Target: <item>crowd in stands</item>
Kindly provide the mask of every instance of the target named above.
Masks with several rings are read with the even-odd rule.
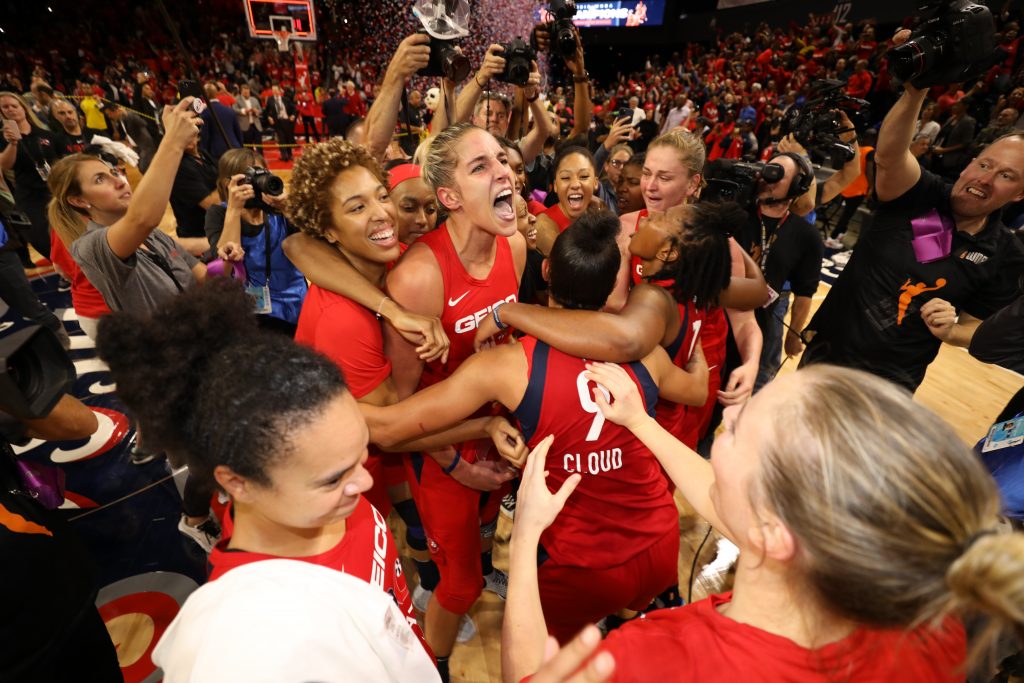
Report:
[[[884,53],[907,37],[870,22],[842,25],[812,14],[807,25],[768,26],[649,57],[642,72],[588,73],[584,34],[568,57],[548,54],[546,29],[504,0],[474,14],[463,48],[474,68],[463,84],[421,77],[431,49],[415,18],[385,3],[323,9],[319,42],[305,47],[309,89],[297,80],[294,52],[250,40],[229,14],[182,19],[188,63],[177,54],[155,9],[116,3],[59,17],[83,37],[75,54],[31,44],[0,54],[0,228],[0,294],[24,316],[68,336],[28,287],[29,244],[66,278],[82,330],[95,341],[141,434],[131,460],[189,466],[178,529],[209,553],[211,585],[187,604],[153,655],[168,680],[183,680],[213,660],[232,671],[320,679],[341,659],[357,656],[376,679],[448,681],[451,655],[477,628],[468,613],[484,589],[507,599],[502,655],[506,681],[619,680],[741,678],[757,668],[770,680],[826,680],[833,669],[863,680],[962,681],[971,641],[958,616],[982,612],[1021,631],[1022,536],[999,533],[999,492],[985,468],[940,419],[910,400],[943,342],[968,347],[993,337],[985,325],[1020,303],[1024,248],[1015,234],[1024,201],[1024,73],[1018,21],[1008,10],[996,15],[1000,60],[976,80],[923,90],[894,84]],[[274,558],[326,566],[379,588],[346,615],[310,607],[312,628],[272,626],[276,646],[252,650],[266,623],[258,615],[234,625],[246,649],[189,640],[233,604],[228,586]],[[677,490],[720,534],[719,553],[737,560],[734,591],[680,607]],[[786,133],[785,117],[812,98],[821,78],[870,106],[837,114],[839,140],[853,151],[819,179],[801,139]],[[707,164],[722,159],[772,162],[781,176],[756,182],[748,204],[701,201]],[[845,250],[841,236],[863,204],[873,221],[819,311],[811,316],[826,245]],[[498,83],[509,35],[534,33],[541,53],[522,86]],[[510,571],[495,568],[491,552],[500,506],[513,518]],[[402,521],[417,583],[411,592],[385,518],[392,509]],[[61,638],[38,648],[26,632],[18,641],[40,666],[56,666]],[[315,632],[347,634],[308,657],[276,658],[302,649]],[[816,228],[815,213],[839,204],[843,215],[828,235]],[[84,626],[99,650],[109,643],[86,602]],[[775,380],[783,359],[802,355],[809,368]],[[135,34],[115,37],[96,28],[130,18]],[[218,490],[231,500],[220,520],[207,505]],[[199,81],[203,98],[177,96],[185,78]],[[388,633],[369,632],[370,613],[388,618]],[[565,647],[558,658],[545,651],[546,632]],[[177,236],[158,229],[170,207]],[[1013,353],[998,350],[984,357],[1006,365]],[[603,617],[607,640],[586,628]],[[212,613],[195,607],[220,592]]]

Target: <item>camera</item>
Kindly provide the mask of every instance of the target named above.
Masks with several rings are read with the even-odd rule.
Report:
[[[177,102],[179,102],[187,97],[193,97],[192,108],[197,115],[202,114],[206,108],[206,104],[201,84],[197,81],[189,79],[182,79],[178,81],[177,94]]]
[[[455,82],[462,82],[468,77],[471,70],[471,65],[468,58],[455,49],[455,44],[453,40],[445,40],[430,36],[430,55],[428,65],[417,73],[422,76],[444,77]],[[424,28],[417,32],[429,35]]]
[[[518,37],[509,42],[501,44],[503,51],[502,55],[506,62],[504,70],[497,80],[519,86],[526,86],[531,72],[532,63],[536,58],[536,54],[523,39]]]
[[[547,27],[549,35],[551,53],[559,55],[565,58],[571,58],[576,54],[577,44],[575,29],[571,19],[576,13],[575,0],[551,0],[548,9],[553,18]]]
[[[869,105],[867,101],[849,96],[844,91],[845,84],[841,81],[830,79],[823,79],[813,82],[811,96],[802,107],[791,107],[786,113],[782,121],[781,131],[783,135],[790,134],[819,161],[828,158],[835,164],[842,165],[854,158],[856,153],[852,145],[845,142],[839,137],[841,133],[848,132],[838,114],[840,110],[844,111],[855,125],[858,120],[865,121],[868,114]]]
[[[263,200],[263,195],[280,196],[284,190],[284,184],[281,179],[265,168],[250,167],[245,170],[244,178],[238,183],[242,185],[247,184],[253,187],[254,196],[245,203],[244,207],[248,209],[256,208],[271,211],[276,210]]]
[[[0,341],[0,406],[4,412],[21,419],[38,419],[47,416],[65,393],[70,391],[77,375],[73,363],[52,331],[37,325],[33,325],[9,334]]]
[[[759,180],[769,184],[781,181],[785,174],[785,170],[779,163],[754,163],[723,159],[718,159],[707,163],[704,169],[704,175],[707,185],[701,193],[700,201],[719,202],[733,201],[743,207],[748,207],[754,204]]]
[[[919,3],[919,15],[929,17],[916,28],[907,42],[890,50],[887,54],[889,69],[898,83],[909,81],[918,89],[968,80],[982,75],[999,57],[996,50],[995,27],[990,10],[983,5],[964,0],[928,0]]]

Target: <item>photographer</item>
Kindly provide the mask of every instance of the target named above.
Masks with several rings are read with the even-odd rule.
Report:
[[[282,214],[287,195],[282,182],[279,194],[270,194],[266,188],[258,189],[269,176],[252,174],[266,169],[266,160],[252,149],[242,148],[226,151],[218,165],[217,190],[222,202],[211,205],[206,211],[205,232],[210,243],[216,250],[217,256],[225,261],[244,262],[247,278],[246,289],[256,298],[259,325],[264,328],[282,332],[290,337],[294,335],[301,307],[307,291],[306,280],[284,253],[281,246],[285,238],[294,231]]]
[[[430,36],[420,33],[415,33],[402,40],[388,66],[377,96],[366,117],[366,147],[373,157],[379,161],[383,160],[386,151],[394,136],[402,104],[402,94],[408,80],[428,65],[430,56]]]
[[[882,124],[875,154],[877,199],[881,202],[870,226],[865,227],[851,259],[810,324],[806,336],[810,340],[802,363],[825,362],[864,369],[916,391],[941,343],[930,333],[920,309],[931,298],[941,298],[980,320],[1016,299],[1019,279],[1024,269],[1024,250],[999,219],[1002,207],[1024,198],[1024,135],[1012,134],[999,139],[981,151],[952,184],[921,168],[909,149],[919,111],[927,93],[909,84]],[[910,32],[901,31],[894,40],[899,45],[907,40]]]

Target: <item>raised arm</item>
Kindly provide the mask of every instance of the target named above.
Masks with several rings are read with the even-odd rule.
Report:
[[[858,144],[854,127],[845,112],[840,111],[839,114],[844,127],[849,130],[843,132],[839,137],[846,143],[852,145],[855,153],[854,157],[850,160],[837,172],[826,181],[822,189],[821,199],[816,202],[818,206],[826,204],[831,201],[855,180],[861,173],[861,158],[862,152]]]
[[[350,299],[370,310],[378,313],[390,323],[388,329],[394,329],[399,336],[414,346],[418,358],[427,361],[446,360],[450,343],[436,316],[423,316],[408,311],[370,282],[349,263],[338,251],[322,240],[302,233],[298,233],[285,239],[282,246],[287,257],[314,284]]]
[[[584,63],[584,50],[578,28],[574,27],[577,48],[574,57],[566,60],[566,64],[573,76],[574,86],[574,126],[571,132],[571,137],[587,136],[593,112],[593,103],[591,98],[589,77],[586,71]]]
[[[505,60],[502,56],[503,48],[498,44],[491,44],[486,53],[482,64],[470,81],[464,86],[459,94],[456,105],[456,119],[453,123],[468,121],[472,118],[474,109],[490,79],[499,75],[505,70]]]
[[[114,223],[106,232],[106,239],[112,251],[122,260],[131,256],[162,219],[168,205],[175,177],[185,149],[199,132],[200,119],[191,107],[193,98],[187,97],[173,107],[165,106],[162,118],[165,134],[123,217]]]
[[[904,84],[904,92],[886,115],[879,130],[877,146],[874,155],[876,170],[875,190],[878,201],[888,201],[898,198],[914,186],[921,176],[920,166],[909,149],[919,114],[927,94],[927,90],[919,90],[908,82]],[[910,31],[904,30],[899,32],[893,41],[901,45],[910,35]]]
[[[534,125],[519,143],[525,165],[533,162],[543,149],[544,142],[555,133],[551,125],[550,119],[540,99],[540,82],[541,78],[537,62],[531,62],[532,67],[529,81],[526,87],[521,89],[517,88],[517,102],[520,96],[528,105],[533,118]],[[510,125],[510,132],[514,130]]]
[[[394,134],[401,104],[401,98],[406,80],[428,65],[430,53],[429,35],[415,33],[402,40],[388,66],[383,81],[376,98],[366,117],[366,147],[376,159],[383,160],[385,152]]]
[[[701,456],[678,441],[645,412],[635,384],[620,366],[604,363],[592,363],[587,366],[587,378],[605,387],[613,397],[610,405],[604,398],[603,392],[594,391],[594,399],[607,420],[626,427],[650,449],[685,499],[718,531],[728,537],[729,533],[718,517],[708,492],[715,479],[711,464]]]
[[[498,313],[502,322],[539,339],[573,356],[620,362],[631,362],[645,357],[662,342],[666,332],[666,321],[670,313],[668,306],[673,305],[669,297],[655,286],[643,284],[634,288],[630,294],[627,306],[618,314],[590,311],[559,309],[516,303],[504,304]],[[478,345],[497,333],[493,318],[482,320],[476,338]]]

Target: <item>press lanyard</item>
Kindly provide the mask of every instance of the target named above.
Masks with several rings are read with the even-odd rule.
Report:
[[[761,235],[760,240],[761,244],[760,267],[763,273],[770,252],[774,243],[777,238],[782,225],[788,217],[789,212],[788,208],[778,220],[775,230],[770,239],[767,236],[767,229],[762,216],[761,208],[758,206],[758,217],[761,229]]]

